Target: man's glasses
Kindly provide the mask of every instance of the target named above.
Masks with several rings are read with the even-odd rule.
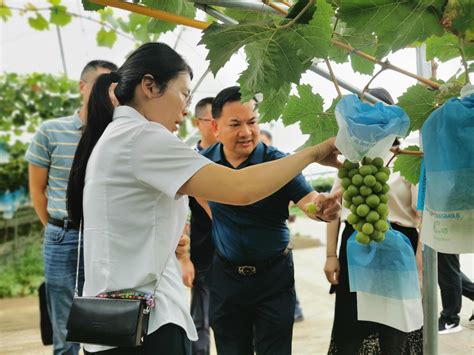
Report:
[[[212,119],[203,118],[199,117],[196,117],[198,120],[206,122],[211,122],[214,120]]]

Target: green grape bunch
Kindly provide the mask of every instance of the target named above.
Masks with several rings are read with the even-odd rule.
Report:
[[[338,172],[338,176],[341,180],[341,184],[343,189],[343,206],[351,210],[347,220],[357,232],[356,239],[359,243],[367,245],[372,241],[381,242],[385,239],[385,232],[389,229],[388,218],[388,192],[390,188],[387,182],[390,175],[390,169],[384,166],[383,159],[379,157],[373,158],[364,157],[360,164],[345,160]]]

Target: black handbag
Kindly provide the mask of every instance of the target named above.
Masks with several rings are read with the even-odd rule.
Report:
[[[78,297],[78,281],[82,231],[82,222],[80,227],[75,292],[67,324],[67,333],[66,340],[72,342],[123,347],[136,347],[142,345],[147,335],[150,307],[145,300],[139,299],[106,298],[102,297]],[[152,294],[154,296],[158,287],[158,279]]]
[[[46,286],[44,281],[38,288],[39,301],[40,317],[40,330],[42,342],[45,346],[53,344],[53,333],[51,321],[47,307]]]
[[[71,308],[67,325],[68,332],[66,340],[72,342],[95,344],[123,347],[132,347],[141,346],[147,334],[150,308],[145,304],[143,300],[133,299],[116,299],[93,297],[75,297]]]

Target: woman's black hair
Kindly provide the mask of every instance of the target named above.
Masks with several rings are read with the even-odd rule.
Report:
[[[162,43],[148,43],[141,46],[132,53],[117,71],[101,75],[97,78],[90,95],[87,110],[87,123],[78,145],[71,169],[69,179],[67,191],[67,207],[69,216],[75,224],[79,225],[83,217],[83,191],[87,164],[94,147],[113,118],[114,107],[109,96],[109,88],[112,83],[118,82],[114,92],[119,104],[127,104],[133,99],[136,86],[140,84],[145,74],[151,74],[160,93],[164,93],[169,82],[181,74],[188,72],[192,79],[192,70],[180,55],[167,45]]]

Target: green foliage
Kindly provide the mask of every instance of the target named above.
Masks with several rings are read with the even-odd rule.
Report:
[[[426,42],[426,59],[429,60],[436,58],[443,62],[453,59],[460,56],[461,54],[460,42],[458,37],[450,33],[446,32],[443,36],[439,37],[435,36],[430,37]],[[466,60],[474,60],[474,43],[466,43],[464,50],[466,56]]]
[[[418,183],[421,168],[422,156],[406,155],[398,155],[396,159],[393,167],[393,171],[396,172],[398,171],[406,180],[414,185]],[[410,151],[419,151],[419,147],[415,145],[404,148]]]
[[[140,0],[145,5],[159,10],[168,12],[177,15],[192,18],[194,18],[196,11],[196,9],[192,3],[182,0]],[[148,23],[148,31],[154,33],[162,33],[176,29],[176,24],[155,19],[150,19]]]
[[[27,244],[26,248],[22,251],[16,254],[13,261],[6,263],[2,260],[0,267],[0,298],[24,296],[35,294],[44,277],[42,251],[42,245],[41,238],[35,238],[35,240]]]
[[[4,1],[0,1],[0,17],[5,23],[8,19],[8,18],[12,16],[11,10],[7,7],[6,6],[3,2]]]
[[[311,185],[315,191],[319,192],[330,192],[332,188],[334,181],[334,177],[330,176],[326,177],[318,177],[318,178],[311,181]]]
[[[68,14],[66,7],[58,5],[61,2],[58,0],[59,1],[55,1],[56,5],[51,8],[50,23],[60,26],[64,26],[70,23],[71,22],[72,16]]]
[[[419,130],[425,121],[431,113],[436,108],[435,99],[437,92],[422,85],[418,84],[408,88],[406,92],[402,96],[398,98],[398,105],[403,108],[410,118],[410,131]]]
[[[112,48],[115,43],[117,39],[117,36],[116,31],[112,30],[108,31],[105,28],[101,28],[97,34],[96,37],[97,42],[99,46],[103,46],[105,47]]]
[[[28,146],[25,144],[18,141],[14,144],[10,146],[3,143],[1,148],[9,154],[9,159],[8,163],[0,164],[0,195],[7,191],[13,192],[22,187],[28,188],[28,167],[24,157],[27,147]]]
[[[49,23],[40,13],[36,13],[35,17],[30,17],[28,20],[28,22],[32,28],[33,28],[40,31],[44,30],[49,29]]]

